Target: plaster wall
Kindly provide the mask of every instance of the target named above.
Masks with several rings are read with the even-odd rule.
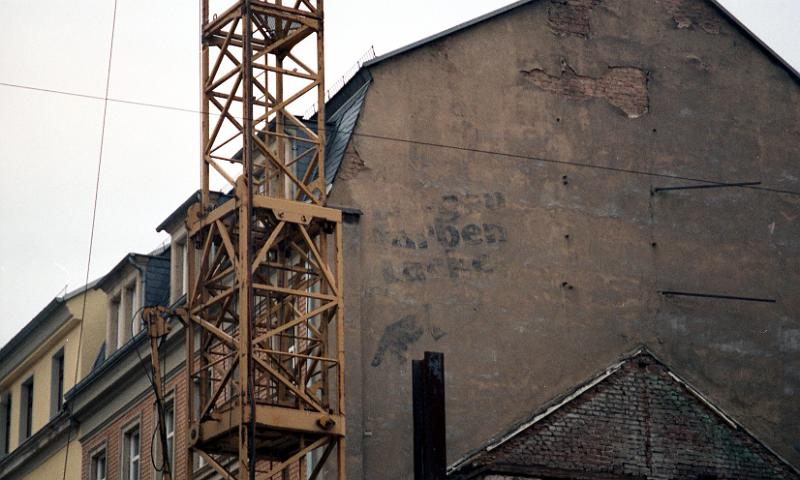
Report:
[[[54,480],[63,478],[79,480],[81,472],[81,446],[79,440],[75,439],[70,441],[69,451],[67,452],[66,448],[62,448],[43,462],[35,466],[33,470],[22,478],[25,480]],[[66,466],[66,475],[64,475],[65,461],[65,455],[68,455]]]
[[[800,196],[778,191],[800,191],[800,164],[795,160],[800,133],[800,83],[708,2],[700,0],[576,1],[542,0],[370,67],[374,82],[329,201],[363,210],[360,223],[346,226],[349,474],[356,478],[410,478],[412,470],[411,360],[429,349],[446,353],[448,460],[452,462],[642,343],[771,447],[795,464],[800,463],[800,290]],[[766,189],[728,188],[650,193],[653,188],[698,183],[620,170],[731,182],[761,181]],[[774,299],[776,304],[662,296],[662,290],[717,293]],[[601,166],[589,169],[560,161]]]
[[[91,369],[106,335],[107,297],[101,289],[91,289],[87,295],[83,322],[79,364],[79,380],[87,376]],[[79,295],[67,301],[67,307],[73,316],[80,319],[83,312],[83,296]],[[69,377],[69,385],[70,389],[74,384],[74,377]]]
[[[65,393],[74,383],[79,333],[79,325],[74,321],[69,321],[64,329],[60,330],[48,341],[43,342],[41,349],[34,354],[32,363],[14,374],[14,379],[6,391],[10,391],[12,395],[12,416],[10,428],[10,452],[20,445],[20,435],[21,398],[22,384],[33,376],[33,398],[32,435],[50,421],[51,413],[52,357],[63,348],[64,352],[64,377]]]

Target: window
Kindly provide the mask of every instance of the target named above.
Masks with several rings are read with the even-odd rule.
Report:
[[[206,382],[206,393],[202,399],[201,396],[201,385],[200,378],[196,377],[193,380],[193,386],[192,390],[194,411],[192,420],[196,420],[199,416],[200,412],[202,408],[201,401],[204,398],[209,398],[211,394],[211,382]],[[197,453],[194,453],[194,469],[198,470],[204,467],[206,464],[205,458]]]
[[[174,468],[175,462],[174,455],[175,419],[174,400],[169,400],[165,402],[164,409],[167,449],[168,458],[170,462],[170,466],[169,471],[172,472],[174,478]],[[157,473],[156,478],[163,478],[163,474],[159,473],[163,471],[164,463],[161,451],[161,446],[160,433],[158,430],[159,426],[155,425],[156,430],[155,434],[160,436],[157,444],[159,448],[156,461]],[[156,418],[158,421],[158,414],[156,411]]]
[[[174,302],[188,291],[188,270],[187,247],[186,238],[184,237],[174,242],[173,255],[173,263],[172,267],[174,271],[172,289],[172,301]]]
[[[11,418],[12,399],[11,392],[5,392],[0,399],[0,443],[0,457],[4,456],[10,452],[10,440]]]
[[[123,480],[138,480],[140,468],[140,433],[138,424],[125,432],[123,438],[123,449],[122,476]]]
[[[133,282],[123,288],[123,320],[126,330],[126,340],[128,335],[137,334],[139,330],[139,326],[138,322],[133,322],[133,315],[135,311],[135,283]]]
[[[92,455],[91,460],[91,480],[106,480],[107,476],[107,460],[106,453],[105,449],[102,449]]]
[[[64,383],[64,349],[62,348],[52,357],[51,366],[51,400],[50,417],[53,418],[61,411],[63,405]]]
[[[119,334],[118,330],[119,320],[120,300],[119,296],[111,298],[109,302],[107,328],[108,335],[107,344],[107,358],[118,348]]]
[[[109,303],[108,326],[108,356],[129,341],[131,336],[138,333],[141,325],[137,322],[133,323],[133,315],[137,312],[139,301],[136,275],[126,279],[127,283],[123,283],[119,289],[110,294],[111,299]]]
[[[31,377],[23,383],[21,387],[21,399],[20,404],[21,408],[20,417],[20,433],[19,437],[21,443],[32,435],[32,430],[33,404],[34,398],[33,383],[34,379]]]

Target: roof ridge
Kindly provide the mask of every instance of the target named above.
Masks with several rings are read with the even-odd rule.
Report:
[[[671,367],[650,350],[646,344],[641,344],[633,349],[621,355],[618,361],[609,365],[603,370],[565,393],[555,397],[546,403],[525,420],[518,422],[504,433],[494,437],[481,447],[469,452],[448,466],[447,470],[448,474],[452,473],[468,464],[479,455],[493,451],[526,430],[545,419],[563,407],[569,404],[613,375],[621,370],[623,366],[643,357],[649,357],[658,365],[662,367],[673,381],[683,388],[692,397],[696,399],[731,428],[742,432],[784,464],[792,471],[800,475],[800,470],[757,437],[721,408],[714,403],[689,382],[673,371]]]
[[[441,31],[377,56],[370,60],[363,63],[363,67],[370,67],[399,55],[406,53],[463,30],[506,13],[519,7],[539,0],[519,0]],[[796,81],[800,82],[800,72],[734,15],[717,0],[701,0],[707,1],[721,12],[724,17],[742,30],[745,35],[754,41],[757,46],[764,50],[767,56],[775,60],[793,76]]]

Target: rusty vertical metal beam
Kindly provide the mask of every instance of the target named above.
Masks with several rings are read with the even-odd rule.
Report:
[[[207,97],[204,93],[206,88],[205,82],[207,81],[209,74],[209,46],[203,35],[203,31],[209,20],[209,0],[199,0],[199,6],[200,20],[199,25],[201,45],[200,48],[200,83],[201,99],[200,103],[201,121],[201,149],[200,151],[204,161],[201,161],[201,207],[203,212],[208,211],[209,201],[209,163],[205,159],[207,146],[206,141],[209,135],[209,102]]]
[[[413,413],[414,427],[414,462],[415,480],[446,480],[446,439],[444,357],[443,353],[425,352],[423,360],[412,360]]]
[[[242,4],[243,45],[243,54],[241,68],[243,107],[242,111],[244,128],[242,157],[245,168],[243,174],[239,179],[237,198],[241,200],[239,219],[239,263],[235,266],[239,283],[239,355],[240,387],[239,398],[241,417],[239,432],[240,440],[239,450],[240,472],[247,471],[249,480],[255,480],[255,400],[253,371],[254,367],[252,338],[253,324],[253,285],[251,265],[252,261],[253,191],[255,181],[254,174],[254,136],[253,47],[253,24],[251,0],[244,0]]]
[[[317,151],[319,176],[320,194],[321,201],[324,203],[327,197],[327,181],[325,173],[326,130],[325,117],[325,100],[324,75],[320,75],[319,80],[320,84],[317,90],[318,113],[317,114],[317,131],[319,146]],[[324,0],[318,0],[317,7],[320,13],[320,22],[317,33],[317,63],[319,72],[324,72],[324,23],[322,15]]]

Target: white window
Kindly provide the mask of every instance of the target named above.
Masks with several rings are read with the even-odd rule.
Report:
[[[105,449],[102,449],[92,455],[91,460],[91,480],[107,480],[107,460],[106,453]]]
[[[136,308],[136,286],[134,281],[129,284],[123,289],[124,297],[124,318],[126,326],[128,329],[128,333],[134,335],[138,333],[139,329],[139,322],[134,322],[133,318]]]
[[[123,438],[123,449],[122,476],[123,480],[139,480],[140,464],[140,433],[138,424],[125,432]]]
[[[170,464],[169,469],[174,479],[174,467],[175,463],[174,454],[175,450],[174,446],[175,428],[175,412],[173,399],[165,402],[164,410],[167,450],[168,457]],[[160,436],[156,443],[159,447],[156,464],[157,470],[156,478],[163,478],[164,462],[161,452],[161,443]],[[158,430],[159,426],[156,425],[156,435],[161,435]],[[156,411],[156,419],[158,419],[158,414]]]
[[[171,256],[171,285],[170,289],[171,295],[171,302],[177,301],[180,297],[188,292],[189,280],[189,275],[188,246],[186,233],[173,236]]]
[[[200,411],[202,408],[201,401],[202,399],[200,393],[201,393],[200,380],[197,376],[193,380],[193,386],[192,390],[194,411],[193,415],[195,420],[199,417]],[[194,469],[198,470],[204,467],[206,464],[206,459],[197,453],[194,453]],[[207,385],[205,398],[207,398],[211,395],[210,390],[210,382],[206,382]]]
[[[108,307],[106,349],[106,358],[110,357],[115,351],[127,343],[131,336],[137,334],[141,328],[140,322],[133,322],[133,317],[141,304],[141,285],[137,272],[129,274],[115,285],[109,285],[107,289],[104,287],[109,299]]]

